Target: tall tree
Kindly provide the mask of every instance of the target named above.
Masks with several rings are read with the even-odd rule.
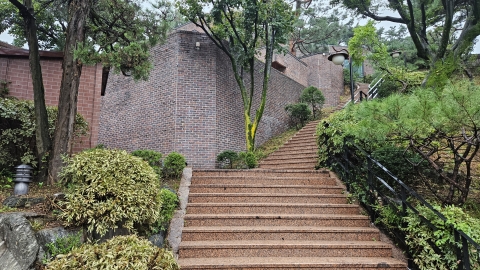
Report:
[[[440,1],[432,0],[405,0],[407,1],[391,0],[365,1],[358,0],[332,0],[331,4],[341,4],[345,7],[356,12],[357,15],[367,17],[377,21],[388,21],[400,24],[405,25],[415,46],[418,57],[427,61],[434,71],[441,71],[443,78],[435,77],[436,72],[431,72],[429,81],[434,83],[448,77],[454,71],[455,63],[462,57],[471,50],[476,37],[480,35],[480,1],[476,0],[444,0]],[[384,16],[379,14],[386,9],[395,12],[399,16]]]
[[[298,51],[303,54],[309,54],[321,52],[328,52],[328,45],[346,45],[349,38],[353,36],[353,31],[352,31],[354,20],[347,12],[343,11],[339,8],[332,9],[330,5],[325,5],[326,0],[320,1],[302,1],[298,0],[296,3],[296,11],[297,19],[294,25],[294,30],[292,36],[291,46],[292,52]]]
[[[204,31],[217,47],[221,49],[230,60],[234,75],[242,96],[245,125],[246,145],[247,151],[253,151],[255,147],[255,135],[265,108],[272,59],[274,51],[284,50],[281,45],[287,43],[294,19],[294,15],[289,5],[282,0],[247,0],[243,1],[233,0],[184,0],[178,3],[181,14]],[[263,46],[265,46],[265,56],[263,64],[263,75],[261,101],[253,118],[251,112],[255,86],[254,66],[257,52]],[[249,81],[247,84],[243,72],[247,72]]]
[[[37,159],[40,172],[38,176],[41,181],[45,180],[47,170],[45,162],[48,152],[51,147],[50,137],[48,131],[48,117],[45,102],[44,88],[41,68],[38,42],[37,35],[37,28],[35,20],[34,11],[32,0],[25,0],[24,4],[22,4],[16,0],[9,0],[11,4],[17,8],[19,14],[22,18],[23,30],[29,45],[29,59],[30,71],[33,84],[35,115],[37,116],[35,119],[36,131],[35,129]]]
[[[33,4],[42,7],[33,15],[41,19],[36,24],[43,34],[38,36],[41,44],[48,48],[64,48],[63,70],[59,101],[59,110],[50,157],[49,170],[49,183],[57,182],[58,173],[62,166],[62,156],[71,154],[73,139],[74,124],[77,107],[77,97],[82,68],[84,64],[102,63],[104,70],[108,71],[112,68],[117,72],[121,72],[125,75],[133,76],[135,80],[148,78],[151,65],[149,61],[149,48],[160,40],[164,40],[169,24],[167,18],[171,13],[170,5],[166,2],[159,2],[153,5],[154,9],[147,9],[142,7],[143,1],[115,0],[72,0],[58,5],[57,0],[42,0]],[[17,22],[10,30],[15,36],[18,43],[26,40],[30,41],[31,36],[25,35],[25,31],[18,31],[19,26],[25,27],[23,21],[18,19],[16,12],[9,11],[0,11],[1,31],[5,31],[8,22]],[[62,27],[53,27],[44,25],[52,22]],[[32,84],[41,85],[41,79],[36,79]],[[4,0],[0,0],[0,6],[5,6]],[[67,17],[57,16],[59,14],[69,15]]]

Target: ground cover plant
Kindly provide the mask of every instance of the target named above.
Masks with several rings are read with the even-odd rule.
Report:
[[[51,270],[75,270],[82,269],[86,270],[95,269],[101,269],[122,270],[126,269],[145,270],[175,270],[180,269],[175,260],[172,252],[154,246],[150,242],[135,235],[117,236],[101,244],[94,243],[90,244],[86,244],[74,249],[67,254],[49,263],[45,268]]]

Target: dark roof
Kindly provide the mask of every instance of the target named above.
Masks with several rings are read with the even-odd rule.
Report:
[[[6,42],[0,41],[0,48],[7,48],[14,49],[19,48]]]
[[[28,57],[29,55],[29,50],[24,49],[13,46],[13,48],[9,48],[0,46],[0,55],[10,56],[23,57]],[[63,58],[63,52],[43,51],[39,51],[40,57],[43,58]],[[3,41],[2,44],[3,46]]]

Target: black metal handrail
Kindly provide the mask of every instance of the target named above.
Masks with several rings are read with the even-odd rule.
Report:
[[[447,221],[447,218],[439,212],[421,196],[392,173],[384,166],[363,149],[353,142],[349,141],[349,145],[363,155],[364,160],[361,164],[366,164],[366,171],[355,163],[355,160],[363,159],[347,146],[346,140],[341,155],[334,155],[329,147],[328,138],[324,138],[324,142],[327,149],[327,164],[339,174],[341,179],[346,183],[347,191],[351,191],[351,186],[354,181],[359,181],[355,174],[361,174],[366,177],[368,189],[368,203],[363,203],[370,215],[372,223],[375,221],[375,216],[378,214],[373,206],[380,196],[382,200],[387,199],[388,203],[398,210],[399,210],[395,204],[390,203],[394,200],[386,195],[382,196],[385,190],[393,194],[397,205],[401,204],[401,217],[407,216],[407,209],[411,209],[414,213],[419,214],[419,212],[408,200],[414,198],[418,201],[417,202],[425,206],[429,209],[443,221]],[[459,270],[471,270],[470,257],[468,250],[469,244],[476,248],[478,257],[476,259],[480,264],[480,245],[463,232],[454,228],[453,225],[449,225],[453,231],[455,241],[462,244],[456,246],[456,253]],[[388,176],[394,185],[398,186],[401,191],[396,191],[394,187],[385,180],[374,173],[373,166],[375,166]],[[432,223],[425,218],[419,215],[421,221],[434,230],[438,230]],[[398,232],[393,235],[405,245],[405,235],[400,235]],[[434,251],[442,255],[440,249],[433,243],[429,243],[432,247]],[[413,261],[409,259],[409,268],[415,268]],[[380,183],[383,189],[376,185]]]

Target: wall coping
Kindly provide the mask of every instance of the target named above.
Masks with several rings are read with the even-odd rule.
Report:
[[[0,55],[7,56],[15,57],[28,58],[29,56],[29,50],[19,48],[15,49],[4,48],[0,48]],[[63,52],[45,51],[39,51],[40,57],[43,58],[52,58],[63,59]]]

